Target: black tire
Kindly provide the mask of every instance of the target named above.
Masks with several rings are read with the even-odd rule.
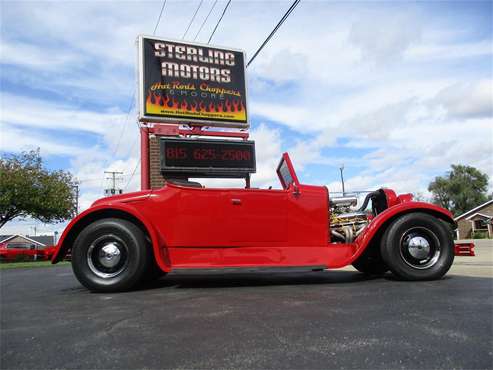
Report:
[[[401,279],[413,281],[422,280],[433,280],[441,278],[450,268],[454,259],[454,243],[450,231],[450,227],[434,216],[423,213],[409,213],[398,218],[390,224],[383,235],[380,248],[382,257],[394,275]]]
[[[83,229],[77,237],[72,248],[72,267],[75,275],[81,284],[92,291],[99,292],[114,292],[128,290],[140,282],[151,266],[153,256],[146,242],[145,236],[141,229],[131,222],[121,219],[107,218],[93,222]]]
[[[380,254],[379,248],[375,248],[376,246],[371,245],[352,263],[353,267],[359,271],[366,274],[371,275],[382,275],[386,273],[389,269],[383,260]]]
[[[157,263],[153,258],[150,264],[150,267],[143,277],[142,281],[145,282],[151,282],[155,280],[157,280],[166,275],[167,275],[167,273],[161,270],[161,269],[157,264]]]

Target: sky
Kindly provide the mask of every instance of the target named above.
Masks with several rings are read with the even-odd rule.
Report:
[[[375,2],[349,1],[343,2],[303,0],[247,70],[250,134],[256,142],[257,172],[252,179],[253,187],[279,186],[274,170],[283,151],[289,152],[302,183],[328,185],[331,192],[341,191],[339,168],[343,165],[346,190],[353,191],[390,187],[400,193],[411,192],[428,196],[427,187],[430,181],[448,171],[451,164],[472,165],[493,177],[493,1]],[[95,200],[103,196],[103,190],[108,184],[103,171],[123,171],[119,184],[127,192],[140,188],[140,143],[134,97],[136,90],[136,36],[153,33],[163,1],[11,1],[1,1],[0,6],[0,155],[39,148],[47,168],[70,170],[80,182],[80,209],[84,210]],[[212,45],[244,49],[249,59],[291,5],[291,1],[247,1],[233,0],[211,41]],[[156,36],[206,43],[227,2],[203,1],[187,34],[186,29],[200,1],[176,1],[167,0]],[[30,219],[8,223],[0,232],[28,234],[61,231],[65,224],[45,225]],[[220,180],[219,185],[238,186],[238,180]],[[208,21],[199,32],[201,25],[212,8]]]

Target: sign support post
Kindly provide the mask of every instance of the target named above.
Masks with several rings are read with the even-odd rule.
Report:
[[[146,125],[141,125],[140,129],[141,149],[141,190],[150,190],[150,179],[149,166],[150,162],[149,141],[149,129]]]

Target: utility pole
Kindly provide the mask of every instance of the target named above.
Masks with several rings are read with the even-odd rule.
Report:
[[[75,194],[75,214],[78,215],[79,211],[79,184],[73,186],[73,187]]]
[[[104,171],[105,174],[108,174],[112,176],[110,177],[105,178],[108,180],[112,180],[112,185],[110,189],[105,189],[105,196],[109,196],[117,194],[122,194],[122,189],[117,189],[116,184],[117,179],[117,175],[123,175],[123,172],[115,171]]]
[[[344,168],[344,164],[341,164],[343,165],[339,168],[340,170],[341,179],[342,187],[342,193],[344,197],[345,195],[345,189],[343,173]]]

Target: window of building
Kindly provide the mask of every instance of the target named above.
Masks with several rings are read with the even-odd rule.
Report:
[[[487,228],[487,224],[486,220],[482,219],[480,220],[474,220],[474,229],[477,230],[486,230]]]
[[[14,243],[10,243],[7,245],[7,249],[33,249],[36,247],[32,244],[28,243],[16,242],[12,242]]]

